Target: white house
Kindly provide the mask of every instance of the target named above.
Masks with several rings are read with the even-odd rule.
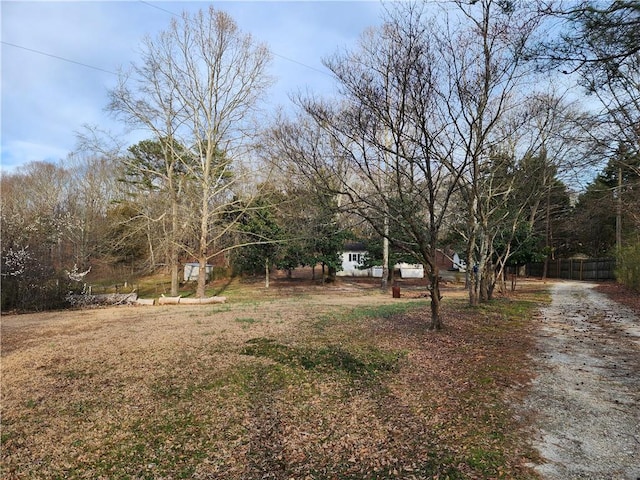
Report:
[[[382,266],[374,266],[370,268],[363,269],[358,267],[363,265],[367,252],[362,243],[345,244],[345,251],[341,254],[342,258],[342,269],[336,274],[340,276],[366,277],[382,278],[383,269]],[[393,268],[400,271],[401,278],[424,278],[424,267],[419,264],[398,263]]]
[[[365,269],[357,268],[363,265],[365,257],[367,252],[363,244],[354,243],[345,245],[345,251],[341,254],[342,260],[342,269],[336,274],[339,276],[350,276],[367,277],[372,276],[370,268]]]

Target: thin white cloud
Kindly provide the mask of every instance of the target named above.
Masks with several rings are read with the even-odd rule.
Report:
[[[137,58],[141,39],[147,34],[152,36],[167,27],[173,16],[165,10],[178,14],[209,7],[205,2],[111,2],[40,2],[2,1],[2,41],[78,62],[72,63],[2,43],[2,169],[36,160],[64,158],[75,146],[75,132],[84,124],[97,124],[109,130],[121,130],[103,110],[107,103],[107,89],[115,86],[116,76],[90,67],[114,72]],[[324,93],[332,88],[333,80],[329,75],[317,72],[326,70],[320,60],[340,47],[353,46],[364,28],[379,22],[380,2],[267,2],[214,2],[215,6],[228,12],[238,23],[242,30],[267,43],[275,54],[272,72],[278,81],[272,90],[271,105],[287,104],[289,94],[299,89]]]
[[[3,160],[2,171],[11,171],[27,163],[37,161],[57,162],[66,158],[68,154],[68,149],[60,147],[54,144],[46,144],[21,140],[19,141],[10,141],[2,146],[3,157],[5,157],[5,152],[11,152],[11,158],[17,158],[21,160],[18,163],[10,161],[5,164]]]

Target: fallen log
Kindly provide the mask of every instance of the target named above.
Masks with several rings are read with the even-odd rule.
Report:
[[[179,303],[181,298],[180,296],[174,297],[169,297],[161,296],[158,300],[158,305],[170,305],[168,304],[174,305]]]
[[[140,298],[136,300],[135,304],[138,305],[154,305],[155,303],[155,299],[142,299]]]
[[[225,303],[228,298],[221,296],[213,296],[215,297],[195,298],[181,298],[179,304],[210,304]]]

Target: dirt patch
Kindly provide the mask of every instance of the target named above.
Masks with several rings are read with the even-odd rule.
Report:
[[[535,414],[535,425],[540,433],[533,443],[546,462],[535,468],[544,479],[613,479],[635,480],[640,478],[640,341],[640,321],[633,311],[613,301],[595,290],[595,284],[573,282],[558,282],[552,286],[552,303],[541,311],[536,357],[538,375],[533,384],[531,394],[526,403],[527,409]]]

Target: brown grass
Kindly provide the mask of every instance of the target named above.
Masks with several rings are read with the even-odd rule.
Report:
[[[267,290],[255,285],[236,285],[228,290],[230,304],[216,306],[126,307],[2,317],[2,478],[210,478],[214,479],[301,478],[536,478],[524,465],[531,455],[511,406],[520,396],[528,379],[526,353],[531,347],[528,318],[541,297],[535,293],[537,285],[525,285],[520,293],[475,310],[466,306],[461,289],[446,290],[443,311],[446,329],[438,333],[426,332],[428,305],[421,292],[407,287],[401,300],[380,294],[374,286],[344,282],[331,287],[283,284]]]

